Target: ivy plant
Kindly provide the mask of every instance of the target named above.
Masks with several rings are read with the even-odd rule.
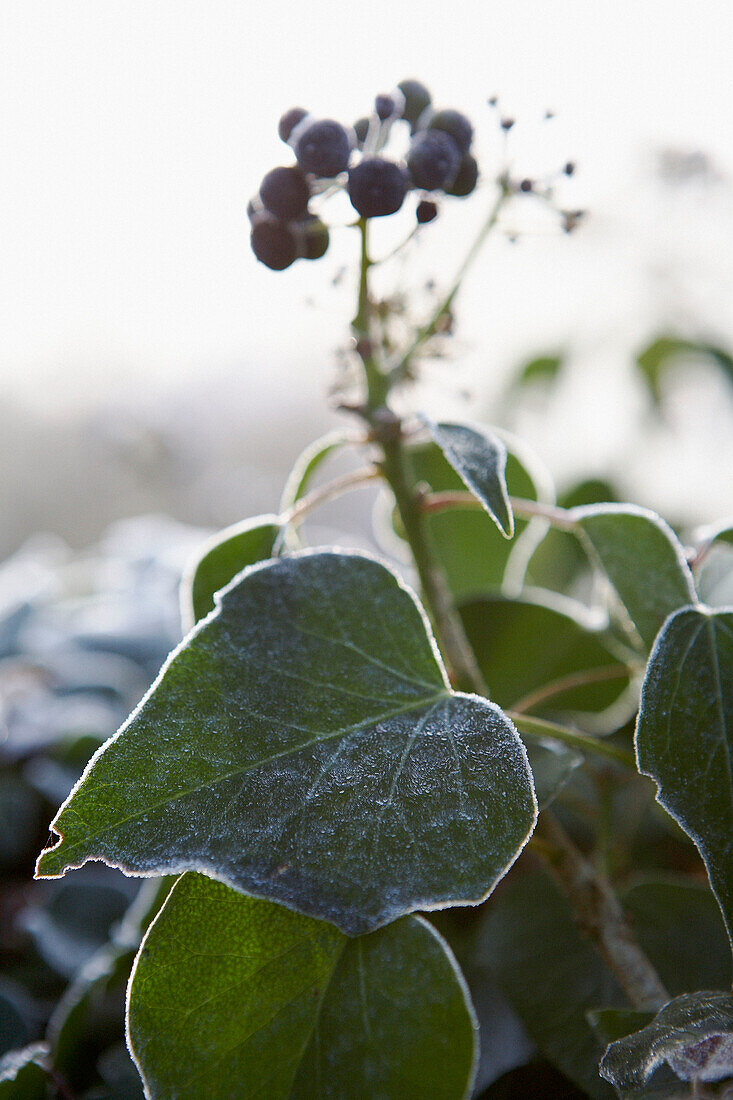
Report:
[[[410,1099],[514,1096],[521,1080],[537,1096],[721,1096],[733,1076],[733,1008],[728,935],[733,927],[733,608],[707,607],[698,593],[698,573],[713,542],[727,540],[730,522],[716,524],[694,545],[651,511],[581,490],[564,506],[532,451],[495,426],[431,419],[406,399],[424,358],[446,353],[457,293],[477,250],[511,205],[540,201],[569,232],[580,216],[559,204],[560,180],[515,179],[508,167],[479,175],[469,119],[454,109],[436,109],[425,86],[412,79],[376,99],[372,113],[349,128],[294,107],[279,122],[292,162],[267,174],[249,209],[254,254],[272,271],[320,258],[329,247],[331,197],[344,191],[355,212],[347,231],[359,240],[352,350],[337,404],[353,428],[318,441],[297,461],[277,510],[230,527],[205,545],[183,580],[182,613],[185,635],[132,715],[94,755],[52,823],[54,838],[38,859],[37,876],[48,879],[100,859],[130,876],[161,878],[133,935],[73,997],[45,1044],[14,1053],[0,1066],[0,1096],[73,1095],[65,1071],[71,1013],[88,1010],[94,990],[137,951],[127,990],[127,1042],[149,1100],[325,1097]],[[449,206],[473,194],[490,196],[488,215],[453,284],[419,317],[400,293],[378,297],[373,279]],[[375,542],[360,550],[308,544],[306,518],[347,490],[381,487]],[[372,253],[371,223],[411,207],[415,220],[406,240],[381,259]],[[329,481],[323,473],[338,456],[349,465]],[[389,151],[400,133],[409,150],[404,160]],[[496,110],[500,129],[507,135],[514,123]]]

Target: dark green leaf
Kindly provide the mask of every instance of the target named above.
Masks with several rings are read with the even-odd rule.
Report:
[[[137,875],[202,870],[243,890],[330,920],[351,935],[367,931],[409,911],[484,899],[517,856],[533,828],[536,810],[526,754],[512,724],[487,700],[451,692],[421,608],[392,572],[369,556],[331,552],[308,552],[250,568],[218,596],[219,606],[172,655],[149,694],[121,731],[96,756],[52,825],[63,839],[39,858],[39,875],[54,876],[89,859],[103,859]]]
[[[573,515],[626,610],[644,646],[649,650],[666,616],[697,599],[692,578],[682,547],[671,529],[653,512],[630,505],[598,505],[576,510]]]
[[[280,530],[277,516],[265,514],[231,526],[218,533],[204,548],[201,554],[189,568],[183,578],[181,593],[181,607],[184,632],[190,630],[194,624],[211,612],[215,606],[214,594],[224,587],[245,567],[270,558]]]
[[[524,566],[544,533],[546,525],[541,520],[528,524],[526,520],[517,519],[515,525],[515,539],[509,543],[493,521],[483,510],[451,508],[429,515],[427,520],[433,546],[444,571],[451,593],[459,601],[502,589],[509,560],[518,565],[515,587],[519,587]],[[425,483],[435,492],[465,490],[465,485],[436,444],[428,443],[409,448],[408,463],[413,485]],[[533,500],[550,495],[537,487],[541,479],[539,473],[529,474],[529,463],[520,460],[510,446],[506,465],[506,482],[510,495]]]
[[[142,945],[129,992],[129,1040],[151,1100],[174,1100],[196,1096],[197,1100],[313,1098],[382,1097],[398,1100],[458,1100],[469,1095],[475,1068],[476,1027],[464,982],[445,942],[425,920],[407,917],[370,935],[349,940],[331,926],[264,901],[248,898],[200,875],[186,875],[177,883]]]
[[[591,942],[582,935],[565,899],[549,876],[540,871],[514,875],[486,908],[477,933],[475,948],[475,961],[489,968],[504,995],[521,1017],[529,1033],[540,1049],[564,1074],[598,1100],[609,1100],[613,1095],[611,1089],[598,1076],[597,1066],[603,1050],[586,1019],[586,1011],[601,1005],[625,1007],[624,998]]]
[[[9,1052],[0,1060],[0,1100],[46,1100],[49,1079],[46,1068],[47,1046],[42,1043],[35,1043],[21,1050]]]
[[[719,366],[732,383],[733,381],[733,357],[724,349],[712,343],[689,340],[673,336],[664,335],[657,338],[637,355],[636,363],[655,403],[660,405],[662,397],[662,378],[669,367],[683,359],[710,359]]]
[[[733,1075],[733,997],[727,992],[699,992],[682,995],[663,1007],[651,1023],[641,1030],[610,1044],[599,1067],[602,1076],[622,1091],[641,1087],[657,1067],[666,1063],[682,1081],[716,1082]]]
[[[665,625],[651,655],[642,691],[636,738],[639,770],[654,779],[658,786],[657,799],[691,837],[705,860],[711,885],[721,907],[729,936],[733,939],[733,773],[730,765],[733,754],[733,611],[714,613],[702,607],[679,610]]]
[[[625,910],[631,918],[635,935],[642,948],[652,961],[669,993],[675,995],[697,989],[727,988],[731,984],[731,960],[728,939],[715,898],[707,887],[682,880],[659,878],[637,883],[624,892],[621,899]]]
[[[505,475],[507,460],[507,451],[503,442],[486,429],[455,423],[436,423],[422,415],[422,420],[435,442],[468,489],[478,499],[505,537],[512,538],[514,531],[514,520],[508,495]]]
[[[524,599],[507,599],[492,597],[465,603],[460,609],[463,622],[483,675],[489,685],[492,697],[504,708],[520,704],[538,715],[574,711],[600,712],[612,705],[629,685],[629,672],[625,665],[612,654],[600,633],[560,610]],[[531,700],[538,691],[553,684],[561,689],[564,682],[567,686],[532,705]],[[591,682],[585,684],[566,679],[587,676]]]
[[[586,598],[586,593],[580,596],[578,590],[581,584],[590,596],[592,568],[587,552],[573,532],[551,526],[534,552],[527,568],[526,584],[535,587]],[[573,485],[558,496],[557,502],[560,507],[570,509],[589,504],[616,502],[618,497],[614,487],[608,482],[595,478],[590,478]]]

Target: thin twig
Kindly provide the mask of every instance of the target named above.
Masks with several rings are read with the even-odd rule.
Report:
[[[566,833],[551,811],[545,811],[540,816],[535,835],[555,850],[549,863],[570,902],[578,924],[592,939],[633,1007],[638,1010],[657,1010],[671,999],[654,967],[636,941],[616,895],[607,879],[596,871]]]
[[[559,529],[573,531],[577,526],[568,510],[541,502],[510,496],[509,501],[515,514],[523,518],[542,518]],[[426,494],[422,497],[421,507],[426,513],[438,512],[453,508],[483,508],[482,504],[472,493],[465,491],[446,491]]]
[[[381,476],[380,469],[372,466],[363,468],[347,473],[312,491],[303,497],[279,517],[281,524],[297,524],[310,512],[316,508],[335,499],[349,490],[366,485]]]
[[[586,685],[620,679],[630,679],[633,675],[633,671],[626,666],[610,665],[587,669],[559,677],[526,694],[513,704],[513,711],[520,714],[525,713],[540,704],[567,691],[582,687]]]

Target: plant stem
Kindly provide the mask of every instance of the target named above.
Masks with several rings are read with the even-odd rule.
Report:
[[[468,640],[441,570],[435,562],[424,515],[421,511],[419,498],[411,487],[407,473],[402,439],[386,440],[383,444],[383,473],[394,494],[397,507],[419,576],[424,597],[432,616],[440,644],[447,662],[453,686],[466,691],[488,696],[488,690]]]
[[[352,327],[357,343],[357,350],[362,361],[367,387],[367,406],[372,412],[385,405],[389,390],[390,382],[388,377],[381,369],[374,354],[372,341],[371,308],[368,277],[370,269],[373,265],[368,249],[368,219],[361,217],[357,224],[360,231],[361,246],[359,287],[357,312],[352,322]]]
[[[655,969],[634,938],[622,908],[608,880],[597,872],[577,848],[552,813],[545,810],[540,818],[534,835],[553,848],[553,854],[548,861],[571,905],[577,922],[593,940],[634,1010],[657,1010],[669,1001],[670,997]]]
[[[632,670],[626,666],[609,665],[582,670],[578,672],[565,675],[543,685],[528,693],[513,704],[513,711],[519,714],[523,714],[540,704],[567,691],[585,686],[589,684],[611,681],[617,679],[630,679],[633,675]]]
[[[419,498],[412,486],[406,463],[401,421],[391,410],[387,402],[391,379],[381,369],[375,357],[371,337],[371,306],[368,277],[372,264],[368,249],[368,221],[362,217],[359,221],[361,237],[361,256],[358,307],[352,325],[363,366],[367,388],[366,403],[361,412],[370,425],[374,442],[381,446],[382,454],[380,469],[394,495],[396,504],[411,550],[420,581],[423,596],[435,628],[440,648],[444,654],[453,686],[463,690],[487,694],[486,686],[432,548],[425,517],[421,512]]]
[[[520,731],[532,737],[547,738],[562,742],[583,752],[606,758],[636,771],[636,763],[633,755],[614,745],[608,744],[603,740],[591,737],[546,720],[529,716],[514,710],[507,710],[506,713]]]
[[[360,487],[368,484],[375,479],[381,476],[378,468],[372,466],[362,468],[345,474],[324,485],[317,488],[303,497],[279,518],[283,524],[297,524],[310,512],[317,507],[335,499],[350,489]]]
[[[575,529],[576,524],[568,510],[541,502],[509,496],[509,502],[515,514],[523,518],[543,518],[559,529],[571,531]],[[429,513],[442,511],[452,508],[465,508],[474,509],[483,507],[480,501],[469,491],[445,491],[427,494],[422,499],[422,509]]]
[[[511,191],[508,180],[504,176],[499,180],[500,188],[499,194],[490,210],[487,218],[457,272],[451,287],[438,305],[429,319],[417,332],[395,368],[395,373],[402,373],[422,345],[436,332],[442,318],[449,312],[466,274],[479,252],[485,240],[496,224],[502,208]]]
[[[401,419],[391,410],[387,402],[390,386],[421,345],[430,337],[451,305],[463,277],[493,225],[510,190],[503,179],[501,193],[448,293],[428,323],[419,330],[395,371],[383,371],[375,356],[371,336],[372,314],[368,280],[370,266],[367,220],[360,218],[361,254],[358,309],[352,324],[366,379],[366,402],[356,410],[370,425],[372,440],[382,448],[381,472],[391,488],[418,573],[425,601],[455,687],[485,695],[489,694],[433,550],[422,499],[413,487],[407,466]],[[660,979],[631,934],[621,907],[606,879],[600,877],[549,812],[544,811],[537,832],[537,847],[545,850],[545,859],[553,867],[578,920],[590,933],[634,1008],[658,1007],[669,999]],[[514,720],[526,733],[555,738],[634,767],[634,762],[627,753],[542,720],[517,714]],[[565,528],[573,527],[569,514],[534,502],[516,501],[518,515],[525,504],[528,513],[556,519]]]

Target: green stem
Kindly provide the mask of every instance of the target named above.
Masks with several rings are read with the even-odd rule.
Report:
[[[374,354],[371,329],[372,313],[369,291],[369,271],[372,265],[368,248],[368,221],[362,217],[358,223],[361,236],[361,254],[358,307],[352,325],[364,371],[367,388],[367,401],[362,413],[370,425],[374,442],[382,447],[381,471],[392,491],[418,573],[424,599],[434,624],[440,648],[444,654],[453,685],[463,690],[487,694],[486,686],[431,546],[429,531],[407,469],[401,421],[391,410],[387,402],[391,380],[381,369]]]
[[[612,760],[636,771],[636,763],[632,754],[616,746],[599,739],[574,731],[550,721],[526,715],[517,711],[507,710],[507,714],[520,732],[532,737],[553,739],[564,743],[581,751]]]
[[[360,218],[357,224],[360,232],[361,246],[359,287],[357,312],[352,322],[352,327],[357,343],[357,350],[362,361],[367,387],[367,404],[370,412],[385,406],[390,386],[390,379],[381,369],[374,353],[368,275],[373,263],[369,255],[368,240],[368,219]]]
[[[435,561],[429,533],[420,505],[420,500],[411,486],[406,468],[403,441],[399,438],[383,442],[383,473],[394,494],[397,507],[418,573],[424,597],[434,622],[440,645],[447,662],[453,686],[462,690],[488,696],[488,690],[464,630],[462,622],[456,611],[442,571]]]

